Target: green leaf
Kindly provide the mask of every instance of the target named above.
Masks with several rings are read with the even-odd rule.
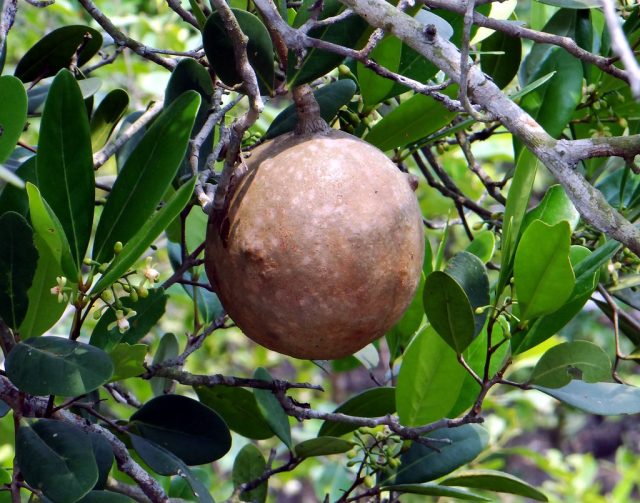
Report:
[[[17,328],[26,316],[29,301],[28,292],[34,278],[38,259],[38,253],[33,241],[33,235],[32,230],[24,218],[15,212],[7,212],[0,216],[0,266],[0,316],[6,324],[13,328]]]
[[[129,296],[120,299],[124,308],[131,308],[136,311],[136,315],[128,319],[130,326],[129,330],[124,334],[120,333],[117,326],[108,327],[117,320],[114,311],[110,309],[105,312],[93,330],[90,341],[91,345],[110,351],[121,341],[131,344],[135,344],[155,326],[164,313],[168,297],[161,288],[150,290],[147,298],[139,298],[137,302],[132,302]]]
[[[56,74],[59,70],[70,67],[73,59],[77,56],[76,66],[80,67],[93,57],[100,49],[102,45],[102,35],[94,29],[84,25],[69,25],[54,30],[47,34],[25,53],[16,67],[14,75],[24,82],[29,82],[42,79]]]
[[[260,19],[254,15],[244,10],[232,8],[233,13],[243,33],[248,37],[247,54],[249,62],[255,71],[261,94],[273,94],[274,76],[274,57],[272,41],[266,28]],[[242,83],[242,77],[236,68],[233,47],[231,40],[218,13],[214,12],[208,18],[203,30],[203,45],[207,58],[216,74],[226,85],[234,86]]]
[[[490,76],[496,85],[501,89],[505,88],[513,79],[517,73],[520,65],[522,54],[522,44],[520,38],[507,35],[503,32],[497,31],[482,42],[481,49],[483,53],[480,57],[482,71]]]
[[[180,213],[191,199],[196,182],[196,177],[184,184],[166,203],[163,207],[148,218],[126,244],[92,289],[92,293],[97,293],[111,285],[130,269],[140,257],[155,240]],[[123,223],[122,228],[127,224]]]
[[[91,443],[94,456],[98,470],[98,480],[93,489],[104,489],[106,486],[109,473],[113,465],[115,459],[113,449],[108,440],[103,436],[97,433],[91,432],[89,436]]]
[[[541,202],[534,208],[527,213],[524,219],[523,230],[534,220],[539,220],[549,225],[555,225],[563,220],[568,222],[572,231],[576,229],[580,216],[561,185],[552,185],[547,191]]]
[[[366,390],[350,398],[334,410],[335,413],[341,413],[349,415],[365,417],[378,417],[396,412],[395,395],[395,389],[390,387],[379,387]],[[339,437],[357,429],[358,427],[349,423],[336,422],[327,420],[322,425],[317,435],[322,437],[326,436]]]
[[[10,184],[5,186],[0,193],[0,215],[9,211],[13,211],[27,218],[29,213],[28,197],[23,187],[19,187],[14,184]],[[13,174],[19,178],[24,186],[27,182],[36,183],[36,156],[31,156],[21,164]]]
[[[93,258],[99,262],[109,261],[113,256],[113,245],[119,241],[125,245],[136,236],[135,242],[144,242],[143,250],[149,244],[139,236],[149,233],[149,229],[153,227],[152,222],[148,222],[176,174],[181,161],[185,154],[200,100],[199,94],[194,91],[188,91],[170,105],[154,122],[130,155],[118,176],[105,205],[97,228],[93,250]],[[122,263],[124,250],[118,257],[118,261]],[[144,228],[147,232],[139,232]],[[159,230],[151,241],[158,235]]]
[[[313,457],[344,453],[350,450],[355,445],[354,443],[337,437],[319,436],[319,437],[303,441],[294,446],[294,451],[297,457],[304,458]]]
[[[158,365],[172,359],[177,357],[179,353],[179,344],[176,336],[172,333],[166,333],[161,337],[160,342],[153,357],[152,366]],[[166,393],[170,388],[173,380],[162,377],[151,377],[150,383],[154,396],[159,396]],[[203,402],[215,410],[217,409],[211,406],[205,402]],[[199,397],[201,401],[203,400]]]
[[[369,143],[384,151],[404,146],[421,139],[437,131],[446,125],[455,117],[456,113],[448,110],[439,102],[431,97],[420,94],[416,94],[395,108],[374,125],[364,139]],[[454,96],[457,91],[457,86],[452,86],[444,93],[449,96]]]
[[[257,389],[253,389],[253,391],[259,410],[271,429],[283,442],[291,451],[293,447],[290,426],[288,417],[282,408],[279,402],[273,393],[269,390]],[[258,367],[254,374],[254,378],[269,382],[274,380],[264,368]]]
[[[471,501],[493,501],[492,499],[463,489],[448,487],[433,483],[427,483],[423,484],[395,484],[383,486],[383,489],[402,493],[417,494],[429,496],[450,498]]]
[[[187,466],[176,456],[166,449],[140,436],[129,433],[129,437],[134,448],[143,460],[152,470],[161,475],[178,475],[186,479],[191,487],[194,494],[200,503],[215,503],[209,492],[204,486],[191,472]]]
[[[110,380],[112,382],[144,374],[146,370],[144,363],[148,348],[146,344],[136,344],[120,343],[114,348],[109,353],[113,362],[114,368],[114,373]]]
[[[10,351],[6,361],[6,371],[9,378],[20,390],[35,395],[48,395],[75,396],[85,394],[108,382],[113,373],[113,364],[108,354],[101,350],[90,345],[60,337],[33,338],[19,343]]]
[[[601,6],[601,0],[537,0],[542,3],[559,7],[571,9],[584,9],[597,7]]]
[[[611,381],[611,362],[608,356],[599,346],[587,341],[576,341],[562,343],[547,350],[537,363],[530,378],[530,383],[549,388],[560,388],[568,384],[573,379],[578,379],[589,383],[602,381],[606,382]]]
[[[401,318],[389,331],[386,335],[386,339],[389,346],[392,359],[400,355],[414,336],[422,324],[424,317],[424,308],[423,304],[425,277],[424,272],[421,276],[419,284],[413,299]]]
[[[487,230],[483,230],[474,235],[474,240],[467,246],[466,251],[478,257],[484,264],[490,261],[495,251],[495,244],[496,244],[494,232]]]
[[[571,232],[568,222],[563,221],[553,226],[548,225],[540,221],[533,221],[524,233],[519,243],[514,262],[514,280],[520,311],[521,319],[526,320],[554,312],[565,304],[570,297],[575,285],[575,277],[569,258]]]
[[[225,423],[216,412],[200,402],[181,395],[164,395],[154,398],[145,404],[131,416],[130,423],[135,426],[141,436],[172,452],[188,465],[196,465],[213,462],[226,454],[231,446],[231,435]]]
[[[406,426],[419,426],[443,418],[451,409],[457,401],[466,372],[464,368],[458,363],[456,353],[435,331],[432,327],[428,327],[416,336],[405,352],[397,381],[396,398],[397,409],[400,423]]]
[[[76,426],[61,421],[46,419],[41,419],[31,424],[22,422],[16,433],[16,461],[25,480],[29,485],[42,491],[45,496],[55,501],[70,502],[76,501],[89,492],[98,480],[98,472],[89,435]]]
[[[581,297],[587,293],[592,292],[597,285],[594,285],[593,279],[600,269],[621,247],[620,243],[614,240],[610,240],[593,251],[591,255],[576,264],[574,271],[576,278],[576,287],[572,293],[571,300]]]
[[[471,343],[474,337],[475,325],[475,316],[470,302],[464,290],[452,276],[443,271],[435,271],[428,276],[425,283],[424,296],[423,301],[426,315],[435,330],[451,348],[459,354]]]
[[[123,116],[129,104],[129,95],[122,89],[114,89],[104,97],[93,114],[90,121],[90,128],[92,151],[96,152],[102,148],[107,142],[117,124]]]
[[[309,48],[303,60],[299,61],[295,54],[290,50],[288,61],[287,76],[288,86],[292,87],[310,82],[324,75],[336,67],[344,60],[343,56],[334,53],[313,48]],[[341,21],[309,31],[308,35],[313,38],[348,47],[353,48],[359,40],[367,27],[366,22],[357,15],[353,15]],[[314,0],[304,0],[298,11],[293,23],[293,28],[300,28],[312,15]],[[337,0],[328,0],[323,3],[323,7],[318,19],[322,20],[339,14],[345,7]]]
[[[50,84],[42,85],[27,91],[28,101],[28,114],[32,116],[42,115],[45,103],[51,88]],[[99,90],[102,83],[101,79],[93,77],[77,81],[79,87],[84,101],[95,95]]]
[[[238,453],[234,461],[232,474],[233,484],[236,489],[243,484],[254,480],[263,475],[267,468],[266,462],[260,450],[254,444],[247,444]],[[249,491],[244,491],[240,493],[240,500],[261,503],[267,502],[266,501],[268,491],[267,480],[253,490]]]
[[[372,106],[377,104],[384,100],[394,86],[394,81],[378,75],[372,70],[366,67],[358,61],[357,66],[357,74],[360,90],[365,106]],[[402,43],[399,39],[392,35],[388,35],[379,42],[371,53],[370,58],[391,71],[396,72],[400,64],[402,49]]]
[[[78,84],[72,74],[66,70],[61,70],[53,81],[46,101],[41,123],[36,164],[38,183],[41,194],[59,220],[69,243],[73,259],[78,269],[82,263],[91,234],[93,220],[95,184],[89,125],[86,110]]]
[[[224,419],[230,429],[245,437],[257,440],[271,438],[274,434],[259,409],[254,394],[244,388],[236,387],[229,387],[222,385],[208,387],[200,386],[194,387],[200,401],[214,410]]]
[[[0,165],[11,155],[22,133],[26,123],[27,115],[27,96],[22,82],[16,78],[11,76],[0,76],[0,94],[3,100],[3,105],[0,109]]]
[[[507,473],[493,470],[478,469],[465,471],[448,478],[441,482],[442,485],[451,486],[461,486],[487,490],[497,492],[513,494],[539,501],[547,502],[548,499],[545,494],[526,482],[515,476]]]
[[[93,490],[77,502],[80,503],[135,503],[135,501],[127,496],[113,492],[109,491],[99,490]]]
[[[640,413],[640,388],[628,385],[608,382],[588,383],[578,380],[573,380],[568,384],[560,388],[551,388],[533,385],[534,388],[563,402],[587,413],[606,416],[624,414],[635,414]]]
[[[401,465],[398,469],[395,480],[395,484],[410,484],[427,482],[448,474],[457,468],[475,459],[485,448],[488,442],[488,432],[481,426],[474,424],[466,424],[456,428],[442,429],[429,433],[428,438],[451,441],[448,443],[434,442],[431,447],[414,442],[411,446],[401,457]]]
[[[347,105],[354,95],[357,87],[354,81],[350,79],[342,79],[320,88],[313,93],[320,108],[320,115],[326,122],[330,123],[336,115],[341,107]],[[297,123],[297,116],[295,105],[292,104],[279,113],[268,128],[263,139],[271,139],[294,130]]]

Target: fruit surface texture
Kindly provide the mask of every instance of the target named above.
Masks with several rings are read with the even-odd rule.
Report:
[[[315,359],[336,359],[352,354],[383,335],[400,318],[412,299],[420,279],[424,250],[424,236],[421,212],[407,177],[378,149],[345,133],[333,130],[327,132],[302,135],[288,134],[261,145],[244,158],[246,173],[231,190],[225,211],[212,213],[207,230],[206,270],[228,314],[248,337],[269,349],[298,358]]]

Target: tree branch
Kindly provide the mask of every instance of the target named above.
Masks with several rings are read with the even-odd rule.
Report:
[[[0,55],[6,48],[6,40],[9,32],[14,23],[15,17],[17,10],[17,0],[5,0],[0,11]]]

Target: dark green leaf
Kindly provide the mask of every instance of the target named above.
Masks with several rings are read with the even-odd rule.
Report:
[[[445,272],[435,271],[426,278],[423,303],[428,320],[436,331],[458,354],[465,350],[474,338],[475,324],[475,315],[468,297],[463,289],[454,278]]]
[[[159,230],[148,243],[140,237],[142,228],[149,229],[154,226],[148,221],[174,178],[186,150],[200,100],[199,94],[194,91],[188,91],[170,105],[154,122],[130,156],[118,176],[105,205],[97,228],[93,250],[93,258],[99,262],[109,261],[113,256],[113,245],[119,241],[125,245],[136,235],[134,242],[144,241],[143,250],[158,236]],[[122,263],[124,251],[118,255],[118,262]]]
[[[116,153],[116,157],[117,171],[120,172],[125,164],[128,158],[142,139],[150,126],[147,124],[139,129],[136,133],[132,135]],[[116,138],[120,137],[125,131],[143,115],[144,111],[140,110],[127,115],[122,121],[121,124],[116,133]]]
[[[36,165],[38,182],[42,196],[59,219],[68,241],[75,264],[80,268],[90,238],[93,219],[95,185],[89,124],[82,96],[76,80],[69,71],[62,69],[54,79],[45,106],[41,122]]]
[[[144,344],[136,344],[120,343],[114,348],[109,353],[113,362],[114,368],[114,373],[110,380],[112,382],[140,375],[146,372],[144,364],[148,346]]]
[[[542,492],[526,482],[510,474],[493,470],[477,469],[479,470],[471,470],[459,473],[442,481],[441,484],[449,486],[459,486],[483,489],[491,491],[518,495],[538,501],[546,502],[548,499]]]
[[[164,395],[152,399],[130,417],[130,421],[137,429],[140,435],[173,453],[188,465],[195,465],[209,463],[222,457],[228,452],[231,446],[231,438],[229,430],[218,414],[208,407],[197,401],[180,395]]]
[[[334,412],[363,417],[377,417],[396,412],[395,395],[395,389],[388,387],[380,387],[366,390],[352,397],[340,405]],[[357,429],[357,426],[347,423],[329,421],[325,421],[318,432],[318,436],[329,436],[338,437]]]
[[[405,352],[397,381],[396,396],[397,411],[401,424],[408,426],[420,426],[443,418],[451,409],[457,401],[466,372],[462,366],[458,363],[456,353],[435,331],[432,327],[428,327],[416,336]]]
[[[25,190],[12,184],[5,186],[0,193],[0,215],[9,211],[13,211],[27,218],[29,211],[28,198]],[[36,157],[32,156],[20,164],[14,174],[24,182],[29,182],[36,183]]]
[[[533,220],[539,220],[549,225],[555,225],[564,220],[568,222],[572,231],[575,229],[579,221],[580,216],[561,185],[553,185],[548,189],[540,203],[526,214],[523,224],[523,231]]]
[[[253,481],[263,475],[267,468],[265,459],[258,448],[252,444],[246,444],[239,452],[234,460],[232,476],[235,489],[245,483]],[[261,503],[266,501],[268,490],[267,482],[265,481],[253,490],[240,493],[240,500]]]
[[[287,80],[290,87],[310,82],[324,75],[336,67],[343,61],[344,57],[334,53],[313,48],[309,48],[304,59],[300,62],[292,51],[290,53],[287,71]],[[366,29],[367,23],[357,15],[353,15],[337,23],[333,23],[327,26],[312,30],[307,34],[311,37],[347,47],[353,48]],[[298,28],[308,20],[312,12],[313,0],[304,0],[298,11],[293,24],[293,28]],[[334,16],[340,13],[345,7],[337,0],[328,0],[323,3],[322,11],[318,17],[319,20]]]
[[[92,150],[96,152],[106,144],[113,131],[127,109],[129,102],[129,97],[125,90],[119,89],[114,89],[105,96],[100,103],[91,118],[90,126]]]
[[[218,385],[210,387],[198,387],[194,388],[201,402],[213,409],[224,419],[230,429],[245,437],[258,440],[266,439],[275,435],[260,412],[254,395],[249,391],[243,388]]]
[[[363,63],[357,62],[357,74],[360,91],[365,106],[372,106],[378,104],[387,96],[394,86],[394,81],[378,75],[373,70],[366,68]],[[402,43],[399,39],[392,35],[387,35],[384,39],[379,42],[371,53],[370,58],[389,70],[393,72],[397,71],[400,64],[402,49]]]
[[[349,451],[355,444],[351,442],[337,437],[321,436],[320,437],[309,439],[295,445],[294,450],[297,457],[304,458],[322,456],[336,454],[340,454]]]
[[[428,435],[429,438],[440,439],[448,439],[451,443],[433,442],[433,448],[414,442],[409,449],[401,457],[401,465],[398,470],[395,480],[395,484],[410,484],[426,482],[436,479],[475,459],[484,449],[488,442],[488,432],[481,426],[474,424],[467,424],[456,428],[436,430]]]
[[[105,489],[109,473],[114,463],[114,454],[111,445],[104,436],[93,432],[88,434],[91,442],[92,448],[98,471],[98,479],[94,487],[96,489]]]
[[[392,357],[393,358],[401,354],[419,329],[424,319],[424,312],[423,299],[424,293],[425,275],[422,273],[418,288],[411,303],[404,313],[402,317],[389,331],[386,335],[386,339],[389,346]]]
[[[41,85],[27,91],[28,101],[28,114],[32,116],[42,115],[45,103],[51,88],[51,84]],[[92,78],[94,77],[76,81],[79,87],[84,101],[87,100],[96,94],[100,89],[102,82],[99,78]]]
[[[590,383],[611,380],[611,363],[609,357],[599,346],[587,341],[574,341],[562,343],[547,350],[537,363],[530,378],[530,383],[549,388],[560,388],[568,384],[573,378]]]
[[[481,47],[482,53],[480,59],[483,72],[490,76],[496,85],[501,89],[505,88],[517,74],[521,59],[522,51],[522,46],[520,38],[506,35],[504,32],[497,31],[482,42]]]
[[[288,417],[275,396],[270,390],[254,389],[253,391],[259,410],[271,429],[283,442],[290,450],[293,448],[290,426]],[[259,367],[254,374],[254,378],[269,382],[273,380],[269,373],[263,368]]]
[[[323,119],[329,123],[333,120],[340,108],[348,103],[354,95],[356,90],[356,85],[354,81],[350,79],[342,79],[320,88],[314,92],[314,96],[320,107],[320,113]],[[290,105],[275,118],[264,135],[264,139],[269,139],[274,138],[288,132],[293,131],[297,123],[297,114],[294,105]]]
[[[161,337],[160,342],[153,357],[152,366],[158,365],[164,362],[172,359],[178,356],[179,352],[179,344],[176,336],[172,333],[166,333]],[[154,396],[158,396],[166,393],[170,388],[172,384],[172,380],[162,377],[154,377],[150,379],[150,383]],[[200,396],[200,400],[206,405],[211,406],[203,401]],[[215,406],[210,408],[216,410]]]
[[[27,96],[22,82],[16,78],[11,76],[0,76],[0,96],[2,96],[3,104],[0,110],[0,164],[4,163],[13,151],[22,133],[26,123],[27,113]]]
[[[533,386],[534,388],[567,404],[591,414],[602,415],[636,414],[640,412],[640,388],[628,385],[615,383],[587,383],[580,380],[573,380],[567,385],[560,388],[548,388],[540,386]]]
[[[98,31],[87,26],[79,25],[69,25],[54,30],[46,35],[27,51],[19,62],[15,70],[14,75],[24,82],[39,80],[54,75],[60,70],[70,66],[73,58],[77,57],[76,65],[80,67],[98,52],[102,45],[102,37]]]
[[[25,218],[14,212],[7,212],[0,216],[0,266],[0,316],[11,328],[17,328],[23,320],[27,312],[29,299],[28,292],[33,280],[36,270],[38,258],[38,253],[33,241],[33,233]]]
[[[274,82],[274,57],[272,41],[266,28],[260,19],[247,11],[233,8],[232,11],[243,33],[248,37],[247,54],[249,62],[255,71],[259,86],[262,94],[272,94]],[[242,77],[236,68],[232,42],[220,16],[215,12],[208,18],[203,30],[203,45],[207,58],[216,74],[225,84],[232,86],[242,83]]]
[[[31,486],[42,491],[45,496],[55,501],[66,502],[76,501],[89,492],[98,480],[98,471],[89,435],[75,426],[61,421],[46,419],[41,419],[31,424],[22,423],[16,433],[16,461],[26,482]]]
[[[396,484],[384,486],[385,489],[402,493],[419,494],[429,496],[450,498],[471,501],[493,501],[492,499],[463,489],[444,487],[441,485],[433,483],[426,483],[424,484]]]
[[[575,276],[569,258],[571,232],[568,222],[562,221],[552,227],[540,221],[536,220],[531,223],[524,233],[519,243],[514,262],[514,280],[520,311],[521,319],[526,320],[551,313],[562,307],[571,296],[575,283]]]
[[[80,500],[79,499],[78,503],[135,503],[135,501],[127,496],[120,494],[108,491],[99,490],[95,490],[90,492]]]
[[[6,361],[7,377],[22,391],[36,395],[46,395],[75,396],[90,392],[108,381],[113,373],[113,365],[109,356],[103,351],[90,345],[60,337],[43,337],[30,339],[16,345],[9,354]]]
[[[494,232],[487,230],[483,230],[474,235],[474,239],[467,248],[466,251],[476,256],[484,263],[486,263],[490,261],[495,251],[495,236]]]

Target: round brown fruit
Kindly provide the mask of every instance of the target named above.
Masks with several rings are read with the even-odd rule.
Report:
[[[304,135],[286,134],[255,149],[245,161],[248,171],[233,190],[228,207],[223,214],[213,213],[208,225],[206,251],[206,271],[228,314],[249,338],[272,350],[298,358],[315,359],[336,359],[352,354],[382,335],[400,318],[412,299],[420,279],[424,250],[424,236],[420,209],[407,177],[378,149],[346,133],[333,131]]]

